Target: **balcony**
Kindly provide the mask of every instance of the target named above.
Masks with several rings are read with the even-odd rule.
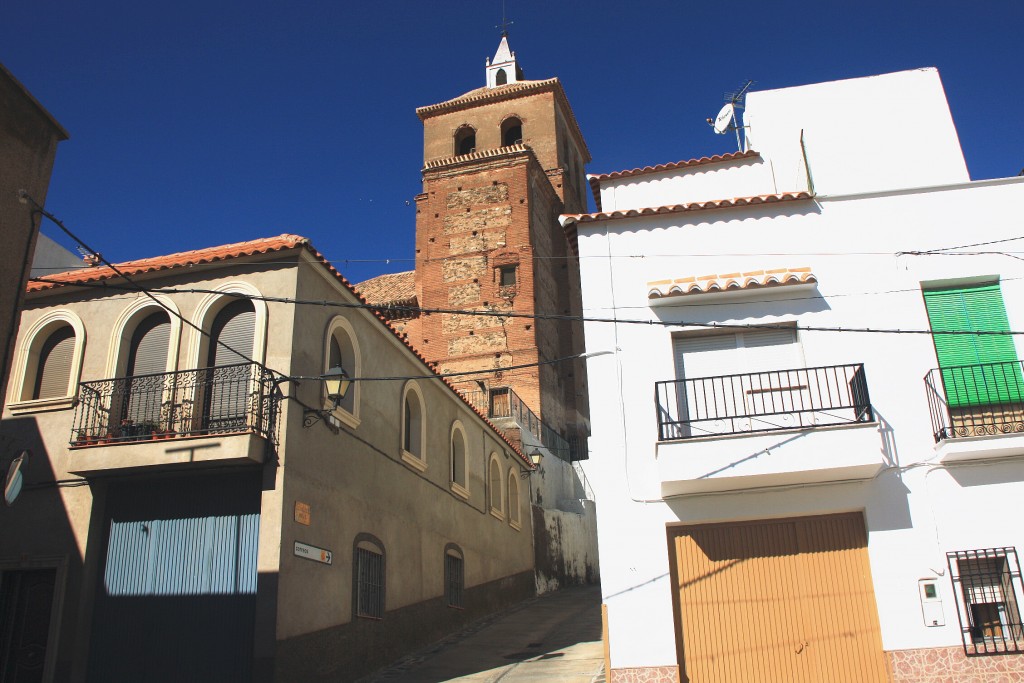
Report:
[[[1007,362],[970,365],[932,369],[924,378],[934,440],[942,462],[967,460],[1024,454],[1024,374],[1020,360]]]
[[[577,456],[578,448],[571,448],[569,442],[551,427],[539,419],[510,387],[500,387],[484,391],[463,391],[462,394],[472,405],[491,419],[499,422],[505,420],[513,420],[520,430],[529,433],[543,446],[558,458],[567,461],[583,459]]]
[[[71,471],[80,474],[155,466],[171,466],[199,462],[230,463],[263,462],[266,443],[275,443],[279,398],[275,396],[272,372],[253,362],[234,365],[110,379],[80,383],[71,439]]]
[[[658,465],[664,495],[874,477],[887,462],[872,409],[863,364],[792,369],[657,382],[655,387],[658,425]]]

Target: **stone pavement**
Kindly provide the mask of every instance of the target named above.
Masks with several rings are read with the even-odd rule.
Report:
[[[567,588],[524,602],[506,611],[477,622],[466,629],[407,657],[363,679],[359,683],[440,683],[450,681],[470,683],[604,683],[600,606],[601,595],[599,586]]]

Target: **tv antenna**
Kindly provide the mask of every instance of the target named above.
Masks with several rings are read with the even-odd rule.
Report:
[[[744,85],[738,90],[724,93],[725,104],[714,119],[710,118],[707,119],[708,124],[712,126],[716,134],[724,134],[730,131],[735,131],[738,151],[742,151],[742,143],[740,133],[742,127],[737,123],[736,110],[744,108],[745,100],[745,94],[755,82],[748,79]]]

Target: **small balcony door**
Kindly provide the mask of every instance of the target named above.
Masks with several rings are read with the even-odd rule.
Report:
[[[161,311],[148,316],[139,323],[132,336],[129,349],[120,424],[114,426],[122,437],[134,436],[141,429],[157,429],[163,420],[161,411],[165,398],[165,388],[171,325],[167,313]]]
[[[205,399],[204,403],[205,429],[210,432],[240,431],[246,429],[248,409],[252,402],[255,383],[250,375],[252,368],[248,363],[254,349],[255,309],[249,300],[238,300],[224,307],[215,318],[212,330],[208,355]]]

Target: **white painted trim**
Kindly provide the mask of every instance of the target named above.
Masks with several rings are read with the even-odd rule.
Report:
[[[422,392],[415,380],[410,380],[404,385],[399,406],[400,413],[399,420],[401,426],[399,448],[403,460],[421,472],[426,470],[427,466],[426,452],[427,448],[426,427],[427,422],[426,405]],[[420,454],[415,454],[404,449],[407,425],[405,419],[405,403],[410,393],[415,394],[420,410]]]
[[[497,452],[492,452],[488,461],[487,475],[488,503],[488,509],[491,515],[503,522],[505,519],[505,508],[506,486],[502,474],[503,470]],[[498,480],[497,493],[495,490],[493,479],[491,475],[494,468],[496,468],[499,475]],[[497,496],[497,506],[495,506],[495,499]]]
[[[469,494],[468,487],[469,483],[468,462],[469,442],[467,433],[461,421],[457,419],[452,424],[449,436],[449,480],[452,491],[464,498],[468,498]],[[461,433],[463,442],[462,465],[462,469],[465,481],[462,484],[454,480],[454,467],[456,455],[454,449],[454,439],[456,431]]]

